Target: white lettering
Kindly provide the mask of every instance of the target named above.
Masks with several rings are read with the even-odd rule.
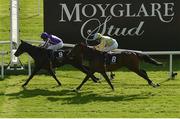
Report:
[[[95,32],[99,32],[99,33],[103,34],[107,33],[110,36],[117,35],[115,36],[120,36],[120,35],[124,36],[128,35],[133,36],[139,36],[143,35],[144,31],[142,29],[144,22],[145,21],[141,21],[139,25],[137,27],[129,28],[130,29],[126,28],[115,28],[114,25],[112,25],[108,26],[107,24],[111,19],[113,17],[109,16],[104,20],[104,22],[103,23],[99,22],[101,21],[95,18],[89,20],[84,23],[81,28],[81,34],[83,38],[87,40],[92,40],[89,37],[93,35]],[[93,29],[87,29],[86,26],[91,26],[91,24],[95,25],[96,24],[98,23],[98,25]],[[87,33],[85,30],[86,27]]]
[[[97,4],[97,5],[100,9],[102,13],[101,17],[106,17],[105,12],[108,7],[110,4],[106,4],[106,7],[104,8],[103,9],[102,4]]]
[[[86,4],[88,5],[83,6],[82,10],[82,14],[86,17],[92,17],[96,14],[97,10],[95,6],[91,4]],[[87,15],[85,11],[86,11],[86,9],[88,6],[92,8],[92,12],[93,11],[91,15]],[[89,8],[88,10],[90,10]]]
[[[66,5],[67,4],[59,4],[62,6],[61,13],[61,19],[58,21],[62,22],[66,22],[66,20],[64,20],[64,13],[63,15],[64,12],[62,11],[65,11],[67,17],[70,22],[72,18],[75,11],[76,15],[75,13],[76,19],[73,21],[78,22],[82,21],[80,19],[80,11],[79,6],[82,4],[75,4],[75,5],[71,13],[70,15],[70,13]]]
[[[119,14],[118,15],[114,13],[116,11],[115,8],[116,7],[120,6],[118,7],[121,8],[124,6],[121,4],[115,4],[111,7],[110,12],[112,15],[112,16],[116,17],[120,17],[123,16],[124,11],[122,10],[118,10]]]
[[[141,13],[145,14],[142,16],[149,16],[145,8],[144,4],[142,4],[137,15],[138,16],[140,16]]]
[[[74,22],[80,22],[83,20],[85,20],[84,17],[89,18],[95,17],[97,14],[98,12],[98,17],[108,17],[109,15],[113,17],[154,17],[158,17],[160,21],[167,23],[171,22],[173,20],[174,12],[174,3],[165,3],[161,4],[159,3],[155,3],[143,4],[143,2],[140,6],[136,6],[140,8],[136,11],[130,9],[134,7],[133,4],[121,4],[119,3],[111,5],[112,4],[105,4],[105,6],[102,5],[104,4],[87,4],[83,5],[80,3],[76,3],[71,11],[66,4],[60,4],[61,8],[61,13],[59,22],[73,21]],[[147,9],[150,11],[147,11],[146,7],[150,7]],[[89,10],[93,11],[91,12],[87,11]],[[150,8],[151,10],[148,9]]]

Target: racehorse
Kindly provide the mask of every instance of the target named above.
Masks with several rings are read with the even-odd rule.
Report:
[[[107,53],[99,51],[96,50],[87,46],[83,43],[80,43],[75,46],[68,55],[70,56],[68,57],[72,57],[81,64],[83,64],[84,61],[88,65],[89,69],[92,73],[98,72],[102,74],[102,75],[106,80],[108,82],[112,89],[114,89],[114,88],[109,79],[106,73],[108,71],[113,71],[118,69],[122,67],[125,67],[134,72],[138,75],[145,79],[148,83],[150,85],[154,87],[159,86],[159,84],[152,83],[154,82],[150,80],[145,70],[141,69],[140,66],[140,61],[143,60],[148,63],[153,64],[158,66],[163,64],[162,63],[157,61],[148,55],[144,54],[144,53],[129,51],[123,51],[119,53]],[[89,78],[89,76],[86,76],[84,80],[82,82],[76,89],[79,90],[82,86]]]
[[[94,82],[97,82],[98,79],[93,75],[89,72],[87,67],[77,64],[77,62],[72,59],[69,59],[69,57],[67,57],[67,54],[71,51],[69,50],[62,50],[53,52],[52,50],[47,50],[49,49],[42,48],[35,46],[32,45],[25,42],[21,40],[21,43],[18,48],[14,55],[17,57],[26,52],[27,53],[34,59],[35,63],[35,65],[32,73],[26,81],[22,86],[23,87],[25,87],[28,83],[33,77],[40,69],[44,69],[48,71],[53,78],[55,79],[59,86],[60,85],[61,85],[60,81],[57,78],[54,72],[53,73],[53,68],[62,66],[66,64],[69,64],[73,66],[83,72],[87,74],[91,74],[88,77],[90,76]]]

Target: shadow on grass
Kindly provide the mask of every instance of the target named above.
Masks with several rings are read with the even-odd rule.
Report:
[[[26,78],[30,77],[28,75],[28,65],[24,65],[24,69],[22,70],[16,70],[18,69],[12,70],[7,70],[7,66],[4,67],[5,71],[3,72],[5,72],[3,80],[0,76],[0,81],[3,81],[11,76],[13,76],[24,75],[28,77]],[[56,71],[60,70],[65,71],[76,71],[78,70],[68,65],[65,66],[63,66],[59,68],[56,68]],[[46,75],[51,76],[47,70],[41,69],[40,71],[35,74],[35,76],[38,75]],[[32,65],[31,72],[32,74],[33,68],[34,66]]]
[[[10,99],[25,98],[29,98],[39,96],[58,96],[69,95],[74,92],[71,91],[69,90],[56,91],[52,91],[44,89],[25,89],[21,91],[16,93],[2,94],[0,94],[0,95],[9,96],[10,96]]]
[[[0,94],[1,95],[5,96],[9,96],[9,99],[29,98],[35,97],[38,96],[43,96],[47,97],[47,100],[52,102],[61,101],[59,100],[63,101],[63,104],[84,104],[96,101],[96,102],[101,101],[107,102],[110,101],[118,102],[119,101],[131,101],[139,99],[147,99],[153,96],[152,95],[151,93],[142,93],[136,94],[122,95],[122,94],[114,96],[114,95],[95,94],[91,91],[87,91],[79,93],[72,91],[74,90],[69,90],[53,91],[42,89],[34,89],[28,90],[26,89],[16,93],[2,94]]]
[[[153,95],[151,95],[147,93],[148,94],[137,94],[121,95],[123,94],[119,95],[115,95],[117,96],[112,95],[110,96],[111,95],[108,96],[96,94],[83,94],[79,93],[81,94],[77,94],[71,97],[68,97],[61,99],[67,103],[64,104],[84,104],[92,102],[105,102],[112,101],[116,102],[123,101],[131,101],[139,99],[148,99],[148,98]]]

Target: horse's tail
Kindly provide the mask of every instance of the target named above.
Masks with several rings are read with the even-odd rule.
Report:
[[[159,66],[163,65],[161,62],[157,61],[148,55],[146,54],[136,52],[136,55],[138,55],[138,57],[148,63],[153,64]]]

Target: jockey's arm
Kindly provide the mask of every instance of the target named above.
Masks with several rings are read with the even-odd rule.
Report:
[[[45,41],[41,47],[46,48],[49,46],[49,38],[46,42]]]

